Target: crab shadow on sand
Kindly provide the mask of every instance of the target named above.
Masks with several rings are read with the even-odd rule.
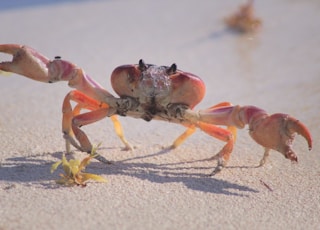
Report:
[[[151,182],[164,184],[169,183],[183,183],[187,188],[198,191],[209,193],[238,196],[249,196],[250,193],[258,193],[258,191],[247,186],[231,182],[201,173],[201,171],[211,169],[208,167],[199,167],[189,166],[189,164],[197,161],[190,162],[172,163],[164,164],[148,163],[144,162],[140,163],[135,161],[143,158],[147,158],[161,155],[170,151],[165,149],[158,152],[142,156],[133,157],[125,160],[115,161],[111,164],[107,165],[93,160],[86,171],[97,174],[115,175],[136,177],[142,180],[147,180]],[[58,187],[52,181],[57,179],[57,174],[50,174],[50,168],[54,161],[45,160],[40,158],[45,154],[31,156],[7,158],[1,165],[0,170],[0,180],[8,184],[18,182],[27,184],[36,183],[49,189]],[[60,160],[63,152],[55,152],[50,155]]]

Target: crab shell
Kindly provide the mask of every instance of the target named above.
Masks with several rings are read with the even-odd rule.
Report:
[[[138,99],[140,104],[149,104],[153,102],[166,107],[171,104],[178,104],[185,105],[192,109],[196,105],[202,100],[205,94],[205,84],[200,78],[195,75],[175,69],[171,71],[172,66],[176,66],[174,63],[171,67],[165,66],[156,66],[147,64],[143,70],[140,65],[123,65],[116,68],[111,75],[111,83],[114,90],[121,98],[129,97]]]

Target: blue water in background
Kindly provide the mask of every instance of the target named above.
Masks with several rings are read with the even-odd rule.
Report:
[[[28,8],[46,5],[53,5],[63,3],[76,3],[88,1],[94,1],[92,0],[0,0],[0,11],[7,10],[15,9],[20,8]]]

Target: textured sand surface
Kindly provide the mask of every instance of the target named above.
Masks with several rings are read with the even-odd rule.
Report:
[[[173,124],[153,121],[148,123],[130,118],[120,118],[127,138],[135,147],[135,151],[121,151],[122,145],[114,132],[111,121],[107,119],[84,128],[93,143],[103,142],[99,153],[113,161],[114,165],[104,165],[94,160],[86,170],[101,175],[108,179],[107,184],[89,183],[87,187],[59,187],[54,182],[60,172],[50,173],[50,165],[58,160],[65,149],[61,131],[61,105],[64,97],[70,89],[66,83],[45,84],[12,74],[0,76],[0,229],[210,229],[320,229],[320,119],[319,115],[320,91],[320,24],[320,1],[256,1],[256,12],[263,20],[263,29],[254,36],[236,34],[225,29],[221,19],[238,8],[240,1],[117,1],[58,1],[54,5],[49,1],[15,1],[10,3],[0,3],[0,20],[1,24],[0,43],[16,43],[29,45],[49,57],[60,56],[84,68],[87,73],[113,93],[109,79],[112,70],[118,65],[136,63],[142,57],[146,62],[162,65],[177,63],[179,69],[197,74],[205,81],[207,88],[206,97],[196,108],[206,108],[223,101],[244,105],[256,105],[271,113],[280,112],[287,113],[299,119],[309,127],[314,139],[314,149],[309,153],[305,140],[298,135],[294,144],[299,160],[299,164],[292,164],[277,152],[272,152],[268,162],[264,167],[256,168],[263,154],[263,148],[257,145],[249,136],[246,128],[241,130],[228,166],[223,172],[213,177],[207,177],[217,162],[203,161],[219,151],[223,143],[198,131],[177,149],[169,152],[164,150],[185,128]],[[0,61],[10,60],[9,55],[0,55]],[[75,152],[75,158],[83,158],[85,153]]]

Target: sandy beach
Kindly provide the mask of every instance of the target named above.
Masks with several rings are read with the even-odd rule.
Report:
[[[86,168],[88,172],[98,174],[107,179],[107,183],[89,182],[86,187],[64,187],[56,184],[61,168],[51,175],[50,166],[61,158],[66,146],[61,131],[61,107],[65,95],[71,90],[65,82],[46,84],[13,74],[0,74],[0,230],[21,229],[202,229],[320,229],[320,111],[319,107],[320,99],[320,2],[315,0],[305,1],[255,1],[256,14],[264,21],[261,30],[254,34],[239,34],[226,29],[222,19],[235,11],[242,1],[153,1],[141,0],[105,1],[101,0],[59,1],[14,0],[6,3],[0,2],[0,44],[13,43],[29,45],[50,58],[59,56],[76,64],[114,95],[109,78],[113,69],[120,65],[137,63],[142,57],[148,64],[169,65],[176,63],[179,69],[196,74],[202,78],[206,85],[206,96],[196,109],[204,109],[223,101],[241,105],[255,105],[271,113],[288,113],[301,121],[309,128],[314,140],[312,151],[308,151],[307,142],[299,135],[293,144],[299,160],[298,164],[293,164],[279,153],[272,151],[267,163],[262,167],[256,167],[263,155],[263,149],[250,138],[247,127],[239,131],[236,144],[227,167],[220,173],[212,177],[208,177],[218,162],[204,160],[216,154],[222,147],[224,143],[198,131],[176,150],[164,151],[186,129],[182,126],[158,121],[149,122],[126,117],[120,117],[126,137],[134,147],[134,151],[122,151],[123,145],[114,132],[111,120],[105,119],[92,125],[83,127],[93,144],[101,143],[99,153],[114,163],[107,166],[95,160]],[[82,159],[87,155],[76,150],[72,157]],[[9,55],[0,54],[0,62],[12,60]]]

